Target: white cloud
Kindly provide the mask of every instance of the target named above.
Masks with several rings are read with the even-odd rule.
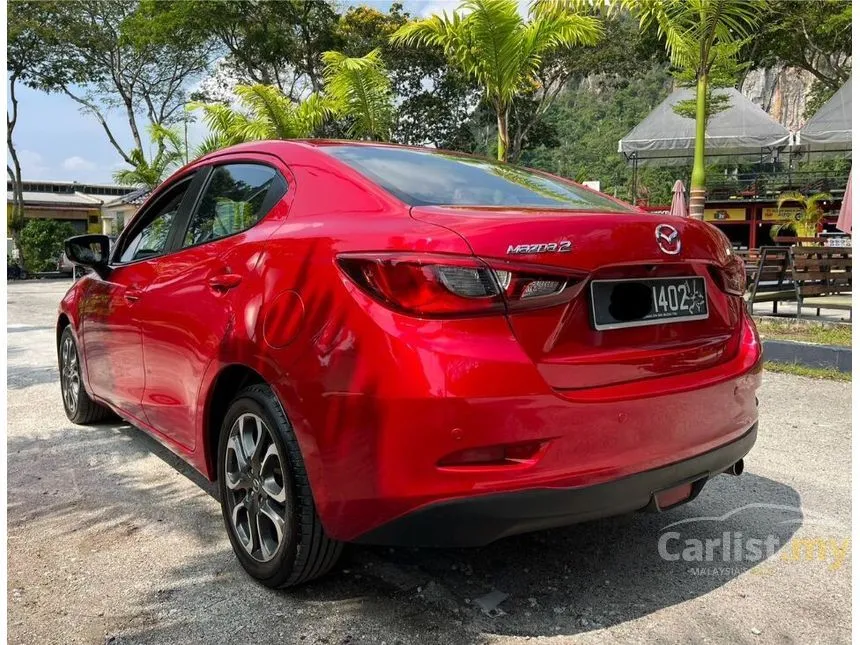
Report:
[[[446,12],[449,16],[457,10],[461,3],[459,0],[431,0],[416,13],[423,17],[427,17],[431,15],[441,15]],[[409,7],[404,8],[409,9]]]
[[[41,154],[27,149],[22,149],[17,152],[21,168],[23,180],[46,179],[50,167],[45,162],[45,160]]]
[[[462,4],[462,0],[427,0],[427,3],[422,6],[416,11],[407,4],[404,8],[421,17],[426,17],[435,14],[442,15],[445,11],[450,15],[456,12],[464,16],[468,11],[462,10],[458,10]],[[524,19],[528,19],[528,13],[530,0],[517,0],[518,8],[520,14]]]
[[[91,171],[96,168],[96,164],[79,156],[73,156],[63,160],[61,165],[64,170],[75,172],[82,172]]]

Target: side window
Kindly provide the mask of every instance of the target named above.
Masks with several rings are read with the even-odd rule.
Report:
[[[190,221],[183,242],[183,247],[192,246],[238,233],[251,227],[267,213],[269,201],[265,198],[278,177],[277,171],[267,166],[245,163],[218,166],[214,168],[197,208]]]
[[[125,263],[156,256],[162,254],[165,250],[172,225],[175,219],[183,198],[190,185],[190,178],[169,189],[154,205],[143,226],[128,242],[124,247],[119,258],[119,263]]]

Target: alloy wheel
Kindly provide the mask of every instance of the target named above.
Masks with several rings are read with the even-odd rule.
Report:
[[[77,409],[80,386],[80,374],[77,350],[71,336],[67,336],[63,341],[61,348],[61,383],[62,393],[67,409],[70,414],[74,415]]]
[[[284,541],[287,527],[287,504],[285,482],[285,470],[271,431],[261,417],[252,413],[243,413],[236,420],[231,428],[225,455],[225,479],[227,499],[233,531],[244,549],[252,558],[260,562],[266,562],[275,557]]]

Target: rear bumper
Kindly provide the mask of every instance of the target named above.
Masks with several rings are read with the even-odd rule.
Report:
[[[758,420],[755,393],[761,383],[759,342],[751,322],[745,319],[739,352],[730,360],[706,369],[575,391],[553,391],[514,338],[505,319],[491,317],[448,321],[419,321],[382,316],[378,338],[362,336],[362,351],[374,361],[357,361],[351,351],[309,358],[326,367],[320,381],[304,380],[296,391],[284,386],[279,392],[299,440],[318,513],[329,536],[340,541],[398,542],[397,531],[389,528],[428,509],[467,504],[469,500],[502,499],[525,494],[525,506],[545,503],[531,499],[604,485],[695,459],[741,439]],[[484,543],[505,535],[633,510],[649,503],[650,489],[622,504],[601,503],[580,510],[562,502],[560,509],[506,522],[504,513],[470,539],[436,537],[424,543]],[[448,456],[477,447],[537,443],[544,448],[531,459],[504,465],[451,465]],[[444,521],[446,511],[431,511],[429,523],[440,522],[445,532],[458,530],[455,522]],[[340,329],[337,343],[352,348],[356,337]],[[715,473],[745,454],[728,458]],[[474,511],[479,518],[484,513],[481,502]],[[710,466],[691,473],[711,472]]]
[[[747,454],[755,443],[757,432],[757,422],[738,439],[697,456],[665,466],[596,485],[568,488],[542,488],[456,499],[431,504],[382,525],[359,537],[358,543],[430,547],[468,547],[481,546],[510,535],[561,526],[655,507],[654,493],[688,483],[693,483],[693,500],[708,479],[724,471]]]

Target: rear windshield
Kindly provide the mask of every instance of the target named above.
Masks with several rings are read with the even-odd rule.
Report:
[[[625,211],[625,206],[578,186],[517,167],[481,159],[435,152],[426,152],[392,147],[333,145],[320,148],[347,164],[411,206],[436,205],[525,207],[576,210]]]

